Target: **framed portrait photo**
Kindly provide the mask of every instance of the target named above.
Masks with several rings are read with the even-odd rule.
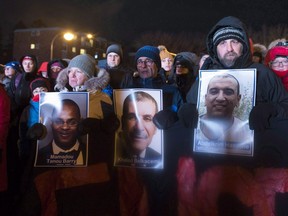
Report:
[[[45,136],[37,142],[37,148],[34,166],[51,167],[69,167],[74,166],[76,167],[87,166],[88,156],[88,135],[81,136],[78,132],[78,126],[81,120],[88,117],[89,110],[89,93],[85,92],[43,92],[40,94],[39,109],[39,122],[45,126],[46,132]]]
[[[115,147],[114,166],[121,166],[142,168],[163,169],[163,131],[158,129],[153,122],[153,118],[156,113],[163,109],[162,106],[162,90],[154,89],[122,89],[120,90],[114,90],[113,94],[115,111],[117,116],[121,121],[121,125],[116,133],[115,140]]]
[[[217,154],[239,155],[244,156],[253,156],[254,148],[254,132],[249,129],[249,115],[251,110],[255,104],[256,88],[256,69],[235,69],[231,70],[200,70],[199,75],[200,80],[199,84],[197,104],[199,115],[197,127],[194,131],[194,141],[193,152],[199,152]]]

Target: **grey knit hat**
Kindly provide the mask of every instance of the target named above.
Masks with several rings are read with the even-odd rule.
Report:
[[[94,58],[91,55],[87,54],[82,54],[74,57],[69,63],[68,68],[76,67],[78,68],[86,74],[88,78],[94,77],[94,76],[96,72],[96,62]]]
[[[241,29],[233,28],[235,27],[224,27],[219,29],[214,33],[213,38],[213,42],[215,46],[215,47],[222,41],[228,39],[236,39],[242,43],[243,44],[245,44],[244,39],[244,34]]]
[[[113,44],[109,46],[106,51],[106,55],[107,55],[112,52],[117,53],[120,57],[121,61],[123,58],[123,52],[122,47],[118,44]]]

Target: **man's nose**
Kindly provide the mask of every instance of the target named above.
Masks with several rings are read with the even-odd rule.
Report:
[[[136,121],[135,128],[136,126],[139,130],[143,129],[143,123],[141,119],[139,118],[137,118]]]
[[[62,129],[66,129],[70,127],[69,126],[67,122],[63,122],[62,126],[61,124],[62,128]]]
[[[217,94],[216,100],[225,100],[225,97],[223,91],[219,91],[218,96]]]
[[[230,51],[228,52],[233,51],[233,47],[231,42],[230,42],[228,43],[227,44],[227,51]]]

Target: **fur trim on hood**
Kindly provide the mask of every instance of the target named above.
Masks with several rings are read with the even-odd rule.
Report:
[[[257,43],[253,45],[254,50],[254,54],[256,52],[261,53],[262,57],[264,58],[267,52],[267,48],[262,44]]]
[[[93,77],[86,81],[83,86],[75,88],[74,87],[74,91],[82,91],[84,90],[89,91],[102,90],[108,85],[110,80],[110,76],[108,72],[104,69],[102,68],[98,70],[97,77]],[[67,87],[65,86],[69,85],[68,82],[68,68],[64,68],[59,74],[56,80],[56,84],[54,88],[55,91],[68,91]]]

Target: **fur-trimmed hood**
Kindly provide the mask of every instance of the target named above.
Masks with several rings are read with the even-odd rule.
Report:
[[[110,80],[110,76],[108,72],[105,69],[101,68],[98,72],[96,77],[93,77],[88,80],[81,86],[74,87],[72,91],[88,91],[103,90],[108,84]],[[56,80],[56,84],[54,88],[55,91],[69,91],[69,87],[72,88],[69,86],[68,79],[68,73],[69,69],[68,68],[64,68],[59,74]]]

